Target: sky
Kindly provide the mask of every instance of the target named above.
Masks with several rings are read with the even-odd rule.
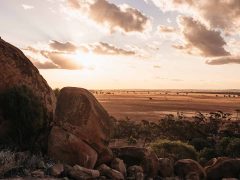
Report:
[[[2,39],[20,48],[39,70],[52,88],[61,88],[67,86],[83,87],[89,89],[240,89],[240,30],[240,0],[124,0],[4,0],[0,0],[0,35]]]

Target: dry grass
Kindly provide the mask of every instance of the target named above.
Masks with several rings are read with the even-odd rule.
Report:
[[[107,110],[110,114],[118,119],[124,119],[127,117],[134,120],[144,120],[155,121],[160,119],[167,114],[175,114],[178,112],[182,112],[187,118],[195,114],[195,112],[199,112],[206,113],[220,111],[231,113],[235,116],[235,110],[240,108],[240,97],[224,97],[224,94],[198,93],[182,93],[178,94],[175,92],[173,92],[166,94],[160,91],[156,92],[150,92],[148,95],[148,92],[139,92],[135,93],[131,92],[112,92],[113,94],[108,93],[102,94],[95,94],[96,97],[100,102]]]

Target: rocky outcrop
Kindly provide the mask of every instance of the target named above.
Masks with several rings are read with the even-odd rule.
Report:
[[[129,146],[125,147],[112,147],[112,149],[116,157],[118,157],[124,161],[127,165],[128,166],[139,165],[143,167],[144,172],[149,178],[153,178],[157,176],[158,172],[158,159],[156,155],[152,150],[148,148],[144,148]]]
[[[227,178],[239,178],[240,174],[240,159],[234,159],[223,157],[225,158],[213,158],[215,159],[211,160],[212,164],[208,163],[208,165],[205,169],[207,175],[207,179],[210,180],[220,179]]]
[[[97,170],[89,169],[82,167],[78,165],[73,166],[75,167],[67,166],[65,166],[65,174],[70,177],[76,180],[95,179],[98,179],[100,175],[100,172]]]
[[[39,99],[45,110],[44,113],[44,121],[46,121],[45,127],[47,131],[53,119],[56,102],[54,93],[45,80],[40,74],[38,70],[24,54],[17,48],[10,44],[6,42],[0,38],[0,94],[4,93],[10,89],[23,86],[26,87]],[[9,129],[12,129],[12,125],[1,113],[2,109],[0,107],[0,137],[4,139],[4,138],[9,136]],[[46,142],[46,139],[43,140]]]
[[[6,42],[0,38],[0,92],[3,92],[8,89],[13,87],[25,85],[26,86],[33,91],[35,95],[40,98],[40,99],[46,108],[47,112],[47,116],[51,121],[54,114],[56,102],[54,93],[47,83],[45,79],[41,76],[38,70],[24,54],[21,50]]]
[[[71,133],[61,128],[62,127],[54,126],[49,137],[49,148],[48,152],[50,156],[57,160],[61,160],[61,161],[70,165],[73,165],[78,164],[85,167],[89,168],[93,168],[94,167],[97,160],[98,155],[97,152],[82,140],[78,137]]]
[[[182,159],[180,160],[179,160],[175,163],[174,168],[175,175],[176,175],[181,178],[186,179],[204,179],[206,178],[206,174],[202,166],[197,162],[193,160],[189,159]]]
[[[64,165],[59,163],[54,165],[50,168],[50,175],[56,177],[60,177],[61,175],[64,171]]]
[[[89,168],[93,168],[95,166],[97,159],[101,160],[101,164],[105,161],[109,161],[112,157],[111,151],[107,147],[109,142],[112,128],[112,123],[110,118],[108,114],[102,106],[90,92],[84,89],[80,88],[72,88],[63,88],[60,92],[58,99],[54,124],[54,126],[50,134],[48,146],[49,147],[48,152],[50,156],[55,159],[60,160],[71,165],[78,164],[85,167]]]
[[[129,178],[131,179],[138,180],[144,180],[144,171],[142,167],[140,166],[135,165],[133,166],[128,167],[128,170],[127,170]]]
[[[104,176],[105,176],[113,180],[124,180],[124,175],[120,172],[116,170],[111,168],[104,164],[102,164],[102,165],[98,167],[98,169],[101,175]]]
[[[123,161],[124,160],[118,159],[120,158],[115,158],[111,163],[111,168],[116,170],[122,173],[124,176],[125,178],[127,176],[127,172],[126,167]]]

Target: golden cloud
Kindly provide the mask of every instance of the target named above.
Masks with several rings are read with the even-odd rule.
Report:
[[[192,17],[182,16],[181,15],[178,19],[181,30],[181,32],[184,38],[185,44],[181,45],[173,45],[173,47],[182,50],[189,53],[190,54],[197,54],[194,52],[198,52],[203,56],[209,57],[222,56],[226,56],[231,54],[225,50],[224,47],[226,44],[225,40],[222,38],[220,32],[218,31],[207,29],[207,27],[198,21],[193,19]]]

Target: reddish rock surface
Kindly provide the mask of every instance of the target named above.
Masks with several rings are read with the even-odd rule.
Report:
[[[101,161],[105,159],[109,160],[112,156],[111,151],[107,149],[110,138],[112,127],[112,123],[108,114],[102,106],[90,92],[84,89],[80,88],[73,88],[69,87],[67,88],[63,88],[60,92],[57,104],[56,113],[56,118],[54,122],[54,126],[55,126],[51,132],[49,140],[49,155],[54,158],[71,164],[75,163],[88,168],[93,168],[96,162],[96,154]],[[77,151],[80,157],[88,157],[91,164],[83,163],[82,159],[74,158]],[[72,137],[72,142],[74,138],[74,143],[69,141],[71,139],[64,138],[66,141],[62,141],[59,139],[66,136]],[[109,151],[109,158],[107,158],[108,154],[105,153]],[[70,143],[72,148],[68,148]],[[104,158],[100,157],[104,153]],[[76,145],[75,150],[73,147]]]
[[[38,70],[24,54],[21,50],[10,44],[6,42],[0,38],[0,92],[3,92],[8,89],[13,87],[25,85],[26,86],[33,91],[35,95],[40,98],[41,101],[47,110],[47,116],[51,121],[54,114],[56,103],[55,95],[52,90],[49,86],[44,78],[40,74]]]

